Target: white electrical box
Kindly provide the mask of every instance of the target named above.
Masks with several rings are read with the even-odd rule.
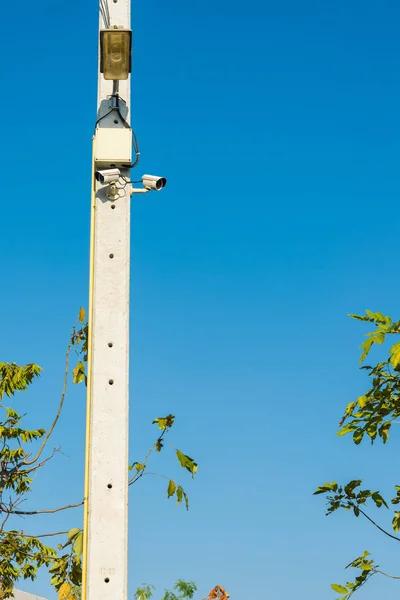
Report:
[[[131,164],[132,160],[132,130],[129,128],[97,128],[95,138],[95,160],[96,164],[107,165],[113,165],[117,166],[123,164]]]

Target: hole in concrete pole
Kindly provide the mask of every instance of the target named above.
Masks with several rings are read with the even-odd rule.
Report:
[[[109,348],[112,348],[113,347],[113,343],[111,342],[109,342],[108,345]]]
[[[115,205],[113,203],[111,206],[111,209],[115,209]]]
[[[112,484],[110,483],[107,485],[108,489],[112,489]]]
[[[113,385],[114,384],[114,380],[112,379],[109,380],[109,385]]]
[[[112,253],[110,253],[109,256],[110,259],[113,259],[114,258],[114,254]]]
[[[105,583],[109,583],[110,579],[107,577],[104,579]]]

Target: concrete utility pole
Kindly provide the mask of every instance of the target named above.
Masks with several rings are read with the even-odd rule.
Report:
[[[146,175],[142,177],[143,188],[131,187],[130,171],[139,161],[138,143],[129,125],[130,85],[132,33],[130,29],[130,0],[100,0],[100,25],[98,107],[93,144],[92,198],[91,205],[90,293],[89,298],[87,417],[82,595],[82,600],[127,600],[128,433],[129,317],[130,233],[130,198],[132,194],[161,190],[167,184],[164,177]]]
[[[89,310],[88,396],[83,567],[83,600],[127,600],[127,530],[128,508],[128,392],[129,336],[130,212],[130,186],[121,181],[116,192],[116,183],[108,186],[95,178],[96,169],[111,169],[117,166],[123,177],[130,178],[130,170],[121,165],[131,163],[132,132],[128,125],[130,98],[130,78],[123,80],[106,80],[105,75],[99,72],[97,121],[93,143],[93,163],[91,225],[91,262]],[[118,38],[118,28],[130,30],[130,0],[100,0],[100,30],[113,30],[117,38],[104,41],[106,60],[121,62],[117,54],[126,50],[127,37]]]

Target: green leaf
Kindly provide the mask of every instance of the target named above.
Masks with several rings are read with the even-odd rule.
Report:
[[[353,440],[356,445],[358,445],[360,444],[362,440],[364,435],[364,431],[361,429],[356,429],[354,432],[353,436]]]
[[[348,591],[347,588],[341,585],[337,584],[331,584],[331,588],[336,592],[342,594],[347,594]]]
[[[137,589],[134,595],[134,599],[137,600],[149,600],[153,595],[153,590],[155,589],[153,585],[143,585],[143,587]]]
[[[82,555],[83,547],[83,533],[81,532],[80,534],[76,536],[75,541],[74,539],[73,549],[76,555],[80,557]]]
[[[370,436],[372,442],[376,437],[377,433],[377,424],[375,423],[371,423],[367,426],[366,431],[369,436]]]
[[[171,480],[170,479],[167,490],[168,498],[169,498],[175,494],[176,488],[177,487],[175,482]]]
[[[75,384],[79,384],[81,382],[85,379],[85,367],[82,361],[79,361],[75,368],[72,370],[73,381]]]
[[[337,482],[333,482],[331,483],[327,482],[322,486],[318,486],[317,490],[312,494],[315,495],[325,493],[329,491],[336,491],[338,488]]]
[[[369,571],[373,569],[372,565],[369,563],[364,562],[359,565],[359,568],[364,571]]]
[[[385,340],[385,334],[382,332],[371,332],[370,337],[374,343],[379,344],[383,344],[383,343]]]
[[[400,342],[394,344],[390,350],[390,362],[394,368],[399,364],[400,360]]]
[[[184,468],[185,468],[194,476],[198,469],[198,466],[196,462],[190,457],[184,454],[180,451],[176,449],[176,455],[183,469]]]
[[[340,429],[337,433],[338,436],[342,436],[345,435],[350,432],[354,431],[356,428],[354,425],[350,424],[348,424]]]
[[[175,417],[171,414],[166,417],[158,418],[157,418],[153,420],[152,424],[157,424],[160,430],[164,430],[164,429],[172,427],[174,423]]]
[[[391,423],[387,421],[379,428],[379,434],[383,441],[383,443],[386,443],[388,441],[389,435],[389,431],[391,427]]]
[[[351,493],[355,490],[354,489],[360,486],[362,482],[362,480],[352,480],[344,487],[345,493],[348,495],[353,494]]]
[[[379,508],[383,505],[387,508],[389,507],[383,498],[378,492],[375,492],[371,494],[371,497],[375,503],[378,508]]]
[[[72,528],[68,533],[68,542],[71,542],[81,531],[81,529],[79,528]]]
[[[141,472],[142,471],[146,468],[146,465],[144,464],[136,463],[135,466],[137,473]]]
[[[392,521],[392,526],[395,532],[398,533],[400,528],[400,512],[396,512],[394,517]]]
[[[176,491],[177,503],[177,504],[182,503],[183,498],[185,499],[185,503],[187,511],[189,509],[189,505],[188,498],[187,494],[186,494],[181,486],[178,486]]]
[[[362,363],[364,361],[370,350],[372,345],[373,345],[373,341],[372,339],[368,339],[359,347],[363,349],[363,351],[360,359],[360,363]]]
[[[360,407],[363,408],[365,407],[368,402],[368,398],[365,396],[360,396],[357,401]]]

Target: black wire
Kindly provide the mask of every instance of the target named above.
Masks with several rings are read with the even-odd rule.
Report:
[[[140,158],[140,154],[137,136],[134,131],[130,126],[130,125],[123,116],[120,109],[119,100],[121,99],[125,102],[118,94],[113,94],[112,97],[116,99],[116,106],[112,107],[110,111],[105,114],[96,121],[94,128],[95,132],[100,121],[110,115],[113,111],[117,111],[118,115],[125,127],[131,129],[133,141],[133,146],[136,156],[135,161],[131,164],[124,164],[120,166],[127,168],[134,168],[139,162]],[[136,183],[141,183],[139,182],[133,182]]]
[[[121,175],[120,178],[124,180],[126,184],[133,184],[142,183],[142,180],[134,181],[130,179],[126,178],[126,177]]]
[[[114,111],[117,110],[117,107],[113,107],[109,112],[105,114],[97,120],[94,126],[94,130],[96,130],[98,123],[108,116]]]

